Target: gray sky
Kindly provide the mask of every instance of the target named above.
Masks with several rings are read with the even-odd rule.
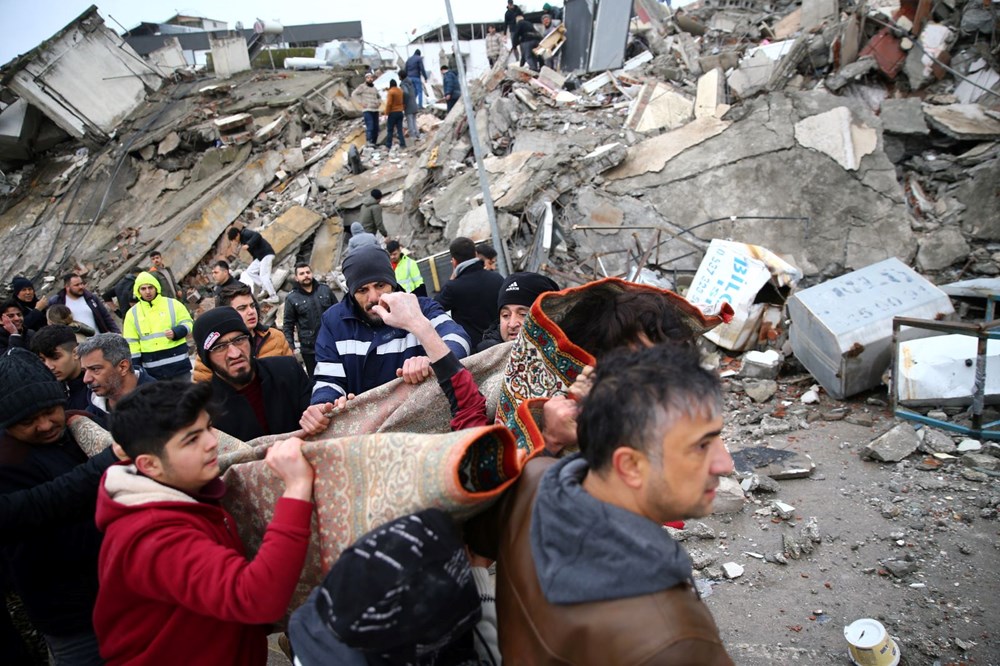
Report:
[[[366,40],[382,45],[406,43],[408,35],[421,33],[446,21],[445,0],[336,0],[277,2],[273,0],[203,0],[195,4],[181,4],[192,0],[96,0],[99,11],[108,26],[120,33],[121,29],[110,16],[129,29],[144,21],[163,21],[177,13],[200,16],[228,22],[231,29],[239,20],[249,29],[257,18],[277,20],[286,25],[361,20]],[[62,28],[90,6],[91,0],[0,0],[0,65],[30,50]],[[452,0],[452,8],[457,22],[502,21],[506,0]],[[517,3],[525,10],[539,10],[546,0]],[[550,4],[562,5],[557,1]]]

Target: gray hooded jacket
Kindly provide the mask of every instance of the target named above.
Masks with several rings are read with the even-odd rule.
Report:
[[[530,533],[531,549],[541,588],[547,600],[554,604],[570,604],[627,598],[656,593],[691,581],[692,567],[690,557],[662,526],[634,513],[596,499],[584,490],[581,484],[588,470],[587,462],[578,453],[560,461],[547,470],[539,486],[532,514]]]

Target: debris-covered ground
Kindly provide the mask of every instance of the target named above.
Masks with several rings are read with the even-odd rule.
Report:
[[[685,291],[715,238],[764,247],[792,269],[771,274],[766,313],[756,315],[739,344],[705,342],[707,356],[722,370],[728,385],[727,437],[744,470],[718,501],[734,511],[691,523],[685,534],[710,604],[737,664],[848,663],[843,626],[863,616],[879,619],[899,643],[906,664],[1000,664],[998,538],[997,446],[894,420],[885,388],[873,384],[843,401],[796,354],[786,297],[894,257],[917,271],[931,286],[1000,275],[1000,38],[995,4],[958,0],[803,1],[707,0],[674,12],[653,0],[638,0],[622,68],[582,75],[501,65],[468,86],[497,221],[513,270],[539,270],[567,287],[605,276],[623,276]],[[383,190],[386,228],[418,259],[442,252],[453,237],[491,238],[463,103],[446,115],[443,104],[417,115],[424,140],[393,152],[366,147],[362,122],[349,94],[364,79],[361,67],[310,72],[252,71],[221,81],[199,73],[180,73],[159,88],[105,140],[66,141],[26,162],[3,166],[0,182],[0,285],[19,273],[38,278],[42,293],[58,287],[56,275],[77,268],[101,291],[144,262],[148,250],[159,247],[197,312],[211,305],[209,264],[232,253],[221,235],[235,219],[262,231],[277,251],[276,285],[299,258],[335,288],[343,233],[372,187]],[[985,294],[999,291],[995,281],[938,311],[941,319],[983,320]],[[746,375],[748,350],[776,353],[775,373]],[[969,426],[967,409],[924,404],[933,418]],[[867,339],[843,352],[845,367],[874,347]],[[901,293],[891,284],[871,309],[878,314]],[[889,366],[883,353],[865,369],[876,378]],[[345,168],[352,145],[360,151],[361,173]],[[265,314],[280,322],[281,305]]]

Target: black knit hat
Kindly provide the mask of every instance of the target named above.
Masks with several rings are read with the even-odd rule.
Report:
[[[518,305],[530,307],[541,293],[552,291],[558,291],[559,287],[554,281],[547,277],[534,272],[520,272],[509,275],[502,284],[498,297],[498,310],[507,305]]]
[[[368,283],[380,281],[396,286],[395,274],[388,253],[378,245],[367,245],[353,249],[341,265],[347,284],[349,293],[353,294],[357,288]]]
[[[20,348],[10,348],[0,356],[0,394],[3,398],[0,402],[0,429],[4,429],[46,409],[58,405],[65,405],[67,397],[63,386],[48,369],[36,354]]]
[[[209,349],[224,335],[234,331],[238,331],[250,335],[245,323],[240,315],[233,307],[221,306],[208,311],[203,314],[195,321],[193,329],[193,336],[198,354],[204,363],[210,367],[209,358]]]
[[[466,663],[456,657],[463,653],[475,657],[471,631],[481,616],[481,604],[464,547],[450,516],[437,509],[430,509],[394,520],[366,534],[344,551],[309,600],[293,614],[289,626],[290,638],[297,657],[306,666],[325,663],[360,664]],[[356,659],[363,654],[367,661]]]
[[[32,282],[28,278],[21,276],[17,276],[12,279],[11,285],[12,293],[15,297],[22,289],[29,288],[34,288]]]

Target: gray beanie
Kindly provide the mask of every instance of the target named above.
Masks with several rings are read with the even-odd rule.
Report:
[[[62,383],[57,380],[36,354],[20,348],[10,348],[0,356],[0,395],[4,396],[0,403],[0,428],[4,429],[53,406],[65,405],[67,397]]]
[[[398,287],[388,252],[376,245],[367,245],[355,249],[347,256],[342,265],[342,270],[346,280],[350,295],[359,287],[372,282],[384,282]]]

